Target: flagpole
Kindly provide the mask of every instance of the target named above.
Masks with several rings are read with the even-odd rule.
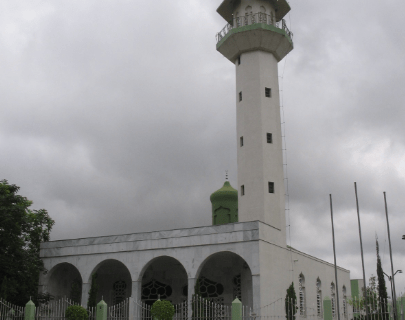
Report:
[[[386,197],[386,192],[383,192],[384,196],[385,207],[385,211],[387,224],[388,237],[389,243],[390,256],[391,264],[391,271],[392,277],[391,275],[392,281],[393,302],[394,314],[394,320],[396,320],[398,319],[396,303],[396,295],[394,277],[394,271],[393,266],[392,251],[391,242],[389,224],[388,213]]]
[[[333,213],[332,200],[332,196],[330,193],[330,207],[331,213],[332,233],[333,244],[334,260],[335,277],[336,287],[336,294],[337,306],[338,320],[340,320],[340,316],[339,297],[339,290],[338,281],[337,270],[336,259],[335,240],[334,232]]]
[[[354,183],[355,192],[356,202],[357,211],[358,223],[359,232],[360,244],[361,253],[362,267],[363,277],[364,289],[363,293],[365,309],[366,309],[366,316],[368,320],[368,314],[369,312],[366,304],[367,302],[367,290],[365,274],[364,260],[363,249],[362,241],[361,226],[360,219],[359,206],[357,190],[357,185],[355,181]]]

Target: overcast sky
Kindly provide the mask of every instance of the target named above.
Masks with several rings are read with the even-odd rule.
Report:
[[[222,186],[228,169],[232,186],[237,187],[236,164],[235,66],[215,50],[215,35],[226,23],[216,12],[221,0],[155,1],[98,0],[41,1],[37,0],[0,0],[0,178],[22,187],[19,193],[34,201],[34,209],[45,208],[56,222],[51,235],[51,240],[211,225],[210,194]],[[338,265],[351,270],[351,278],[362,278],[358,231],[353,182],[358,182],[367,278],[376,273],[375,236],[379,238],[384,270],[389,273],[389,253],[384,210],[383,191],[387,192],[395,270],[405,268],[404,240],[400,240],[405,231],[405,113],[404,104],[405,82],[405,0],[360,1],[290,0],[292,11],[285,17],[294,35],[294,49],[279,65],[286,129],[290,234],[288,241],[295,248],[331,262],[333,258],[329,204],[329,193],[333,195]],[[396,276],[397,292],[405,292],[405,274]]]

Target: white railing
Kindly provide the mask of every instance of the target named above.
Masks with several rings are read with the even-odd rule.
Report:
[[[68,298],[62,298],[55,301],[50,301],[46,303],[38,305],[35,310],[35,320],[65,320],[65,313],[67,308],[72,305],[81,305],[73,301]]]
[[[222,38],[229,33],[232,29],[259,23],[276,26],[275,27],[285,31],[289,38],[292,40],[293,34],[288,28],[284,19],[278,22],[277,23],[274,16],[258,12],[260,13],[251,14],[233,18],[233,24],[228,24],[216,35],[217,43],[222,40]]]
[[[0,299],[0,320],[23,320],[24,318],[24,307],[14,305],[2,299]]]
[[[108,305],[107,312],[107,320],[127,320],[129,317],[129,310],[130,298],[125,298],[122,302],[115,305],[109,306]]]
[[[192,320],[231,320],[231,307],[220,303],[216,303],[210,300],[210,298],[203,298],[195,294],[192,301]]]

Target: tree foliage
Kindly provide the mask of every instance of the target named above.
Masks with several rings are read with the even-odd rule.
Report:
[[[88,308],[91,307],[96,307],[97,303],[98,284],[97,279],[98,276],[97,273],[93,273],[92,276],[91,281],[91,285],[89,293],[88,304],[87,303]]]
[[[88,319],[88,315],[87,311],[84,307],[76,305],[72,305],[67,308],[65,312],[65,316],[67,320],[86,320]]]
[[[381,305],[381,309],[380,311],[382,316],[382,320],[387,320],[388,318],[388,311],[387,307],[388,297],[387,292],[384,275],[383,271],[380,257],[379,252],[379,244],[377,238],[376,240],[376,245],[377,263],[377,267],[378,289],[378,294],[379,304]]]
[[[297,305],[296,307],[297,300],[293,282],[292,283],[287,290],[287,292],[285,300],[285,305],[286,319],[289,320],[295,320],[295,315],[297,311]]]
[[[0,180],[0,258],[0,296],[13,304],[24,305],[31,297],[36,300],[38,289],[39,274],[46,271],[42,261],[39,256],[41,242],[49,241],[50,232],[54,222],[49,216],[45,209],[35,210],[28,209],[33,204],[27,198],[17,194],[19,187],[13,184],[10,185],[7,180]]]
[[[170,301],[162,300],[164,301],[158,300],[153,303],[153,304],[151,308],[151,315],[153,319],[164,320],[172,320],[172,319],[174,315],[175,311],[174,307]]]
[[[388,310],[386,302],[382,304],[380,303],[376,277],[372,275],[369,280],[369,286],[366,287],[367,293],[367,299],[365,300],[363,296],[358,299],[351,299],[347,302],[353,306],[356,313],[360,314],[355,319],[362,320],[388,320]],[[366,316],[366,308],[368,312],[368,319]],[[363,290],[364,293],[364,287]]]

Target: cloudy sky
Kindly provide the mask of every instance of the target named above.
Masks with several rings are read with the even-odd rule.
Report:
[[[216,12],[221,0],[166,1],[88,0],[53,1],[27,0],[0,1],[0,178],[22,187],[19,193],[34,201],[34,209],[45,208],[56,222],[51,235],[52,240],[209,225],[211,221],[210,194],[222,186],[227,169],[232,185],[237,186],[236,168],[235,67],[215,49],[215,34],[226,24]],[[375,236],[379,238],[384,270],[389,271],[389,253],[384,211],[383,191],[387,192],[395,269],[405,269],[405,243],[401,238],[405,231],[405,111],[404,106],[405,80],[405,2],[401,0],[358,1],[290,0],[292,10],[286,19],[294,35],[294,49],[279,65],[286,133],[289,203],[290,243],[295,248],[331,262],[333,258],[329,204],[329,193],[333,194],[338,264],[350,270],[352,278],[362,277],[353,181],[358,183],[367,277],[376,273]],[[405,293],[405,274],[396,276],[397,291]]]

